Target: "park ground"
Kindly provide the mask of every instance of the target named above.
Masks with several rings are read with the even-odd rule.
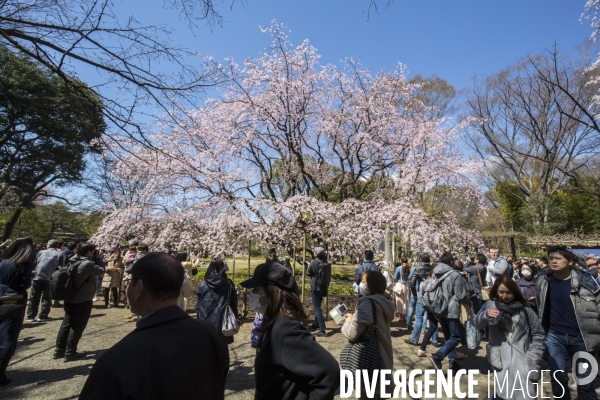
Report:
[[[0,388],[0,399],[72,399],[77,397],[86,380],[90,370],[97,358],[135,328],[134,323],[126,323],[124,317],[130,314],[129,310],[118,308],[103,309],[103,301],[97,301],[85,332],[80,342],[79,350],[87,354],[84,359],[67,363],[52,358],[56,336],[64,314],[62,307],[53,309],[50,315],[52,320],[46,323],[24,323],[16,353],[8,368],[7,375],[14,380],[9,386]],[[231,364],[226,386],[225,398],[233,400],[254,399],[254,366],[255,350],[249,345],[253,314],[250,312],[234,342],[229,348]],[[409,372],[414,369],[432,369],[427,358],[420,358],[416,356],[417,348],[403,342],[411,336],[405,325],[396,319],[392,324],[391,330],[394,353],[394,369],[405,369]],[[481,374],[475,375],[478,382],[475,392],[481,400],[487,398],[487,381],[488,365],[485,359],[485,350],[481,347],[473,351],[461,345],[460,350],[469,356],[460,363],[467,369],[478,369]],[[340,332],[340,326],[329,320],[327,323],[329,336],[315,339],[337,359],[347,341]],[[350,294],[340,293],[330,297],[329,309],[339,302],[345,302],[352,311],[356,302],[356,297]],[[343,285],[351,271],[343,267],[335,272],[338,277],[336,285]],[[309,314],[313,315],[309,296],[305,296],[304,304]],[[192,297],[188,306],[192,316],[195,301]],[[466,379],[462,379],[461,390],[467,391]],[[431,345],[427,351],[436,350]],[[193,380],[184,384],[194,384]],[[545,390],[545,396],[549,396],[549,392]]]

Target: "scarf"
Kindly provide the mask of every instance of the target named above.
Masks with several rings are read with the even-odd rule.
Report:
[[[496,308],[500,311],[500,315],[497,317],[498,323],[498,327],[500,331],[506,334],[510,333],[513,329],[513,325],[512,316],[517,313],[524,307],[523,303],[516,301],[514,301],[508,304],[505,303],[500,300],[495,301]]]

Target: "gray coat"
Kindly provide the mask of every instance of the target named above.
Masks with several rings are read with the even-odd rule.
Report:
[[[449,274],[442,282],[441,286],[443,294],[449,301],[447,311],[440,316],[450,319],[460,319],[460,305],[462,304],[468,307],[472,305],[462,277],[458,271],[455,271],[456,273]],[[433,273],[437,279],[447,272],[454,270],[448,264],[439,263],[434,269]]]
[[[600,350],[600,288],[598,284],[590,274],[584,271],[577,269],[571,269],[571,278],[572,290],[570,296],[574,308],[579,330],[586,347],[587,352],[591,353]],[[536,286],[536,301],[539,315],[545,330],[549,330],[549,307],[547,306],[548,288],[548,280],[552,272],[551,267],[546,267],[537,275]]]
[[[508,263],[505,257],[504,256],[500,256],[497,260],[490,260],[493,262],[490,262],[491,268],[490,266],[490,271],[496,279],[501,277],[505,275],[509,277],[509,270]]]
[[[37,273],[34,280],[38,281],[40,280],[44,280],[48,281],[52,279],[52,275],[56,270],[59,265],[61,252],[60,254],[55,248],[49,248],[49,249],[38,252],[36,259],[36,265],[35,269]]]
[[[83,261],[78,267],[75,274],[74,283],[76,290],[75,296],[65,301],[69,303],[81,303],[93,300],[97,289],[96,278],[105,274],[104,262],[100,259],[93,259],[77,255],[75,255],[70,260],[71,263]]]
[[[486,347],[488,360],[496,374],[496,381],[502,383],[508,373],[507,384],[503,384],[503,388],[496,387],[496,396],[506,399],[522,400],[537,399],[537,397],[529,397],[527,393],[536,394],[536,389],[531,380],[539,380],[541,371],[543,367],[543,357],[545,350],[545,334],[538,317],[529,307],[525,307],[517,314],[513,315],[513,328],[512,337],[509,344],[508,336],[499,330],[497,318],[488,318],[486,314],[488,309],[496,307],[494,301],[487,301],[473,320],[474,326],[478,329],[482,329],[489,324],[489,341]],[[513,383],[516,389],[522,388],[525,392],[518,390],[512,391]],[[517,379],[517,372],[520,380]]]

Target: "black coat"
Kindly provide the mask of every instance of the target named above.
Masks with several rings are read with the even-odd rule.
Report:
[[[276,322],[270,332],[266,334],[256,356],[255,363],[255,378],[256,386],[255,399],[271,399],[275,400],[294,399],[333,399],[335,391],[339,388],[340,372],[337,360],[315,340],[314,336],[298,321],[283,317]]]
[[[32,272],[34,268],[34,262],[32,261],[17,265],[13,262],[6,260],[0,261],[0,296],[24,295],[27,299],[27,290],[31,285]],[[0,358],[9,358],[13,356],[16,348],[18,339],[23,323],[23,316],[21,318],[0,320]],[[25,307],[23,307],[23,315],[25,312]]]
[[[235,287],[232,281],[228,279],[225,274],[220,275],[213,275],[206,277],[198,289],[196,303],[197,318],[208,322],[214,326],[216,330],[220,333],[222,329],[223,316],[226,308],[228,296],[229,296],[229,304],[236,316],[238,315],[237,298]],[[230,344],[234,341],[233,336],[221,336],[226,344]]]
[[[141,319],[134,330],[100,357],[94,365],[83,388],[79,398],[83,400],[96,399],[110,400],[125,399],[224,399],[225,381],[229,366],[229,355],[226,347],[213,327],[205,322],[192,318],[177,306],[171,306],[159,310]]]

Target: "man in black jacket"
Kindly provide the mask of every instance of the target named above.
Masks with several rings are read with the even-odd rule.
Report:
[[[80,395],[80,399],[224,399],[225,381],[229,366],[229,357],[227,349],[216,330],[208,323],[191,317],[177,306],[177,300],[180,294],[184,271],[180,263],[172,256],[162,253],[149,253],[131,267],[132,280],[127,288],[127,294],[131,310],[142,317],[137,323],[137,328],[100,357],[93,367]]]
[[[315,258],[311,262],[307,268],[306,274],[311,277],[311,294],[313,307],[315,315],[315,320],[313,326],[319,330],[313,334],[316,336],[326,336],[324,316],[321,307],[323,297],[327,297],[327,292],[331,274],[331,264],[326,261],[326,256],[325,249],[321,247],[317,247],[313,249]]]

